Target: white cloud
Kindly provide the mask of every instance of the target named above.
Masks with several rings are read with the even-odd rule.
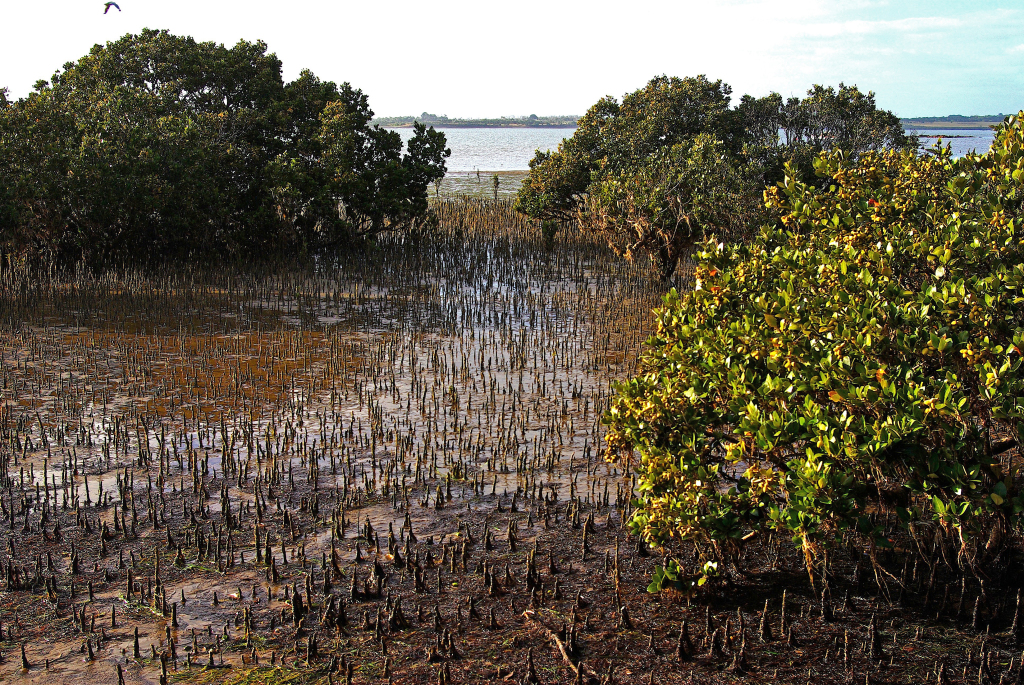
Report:
[[[368,93],[373,110],[385,115],[433,111],[461,117],[581,112],[604,94],[623,95],[660,73],[683,76],[704,73],[732,84],[735,94],[803,94],[813,83],[837,84],[841,81],[877,92],[879,104],[905,115],[1015,111],[1024,105],[1024,65],[1006,56],[1024,51],[1024,10],[1017,0],[976,0],[969,5],[955,0],[638,0],[520,0],[514,4],[456,0],[430,5],[417,0],[391,0],[383,11],[376,3],[339,3],[320,0],[207,0],[202,9],[169,0],[123,0],[121,15],[103,15],[101,6],[78,0],[48,0],[44,3],[16,3],[5,9],[4,41],[0,41],[0,86],[7,85],[16,97],[26,94],[35,80],[47,77],[65,61],[79,58],[92,46],[148,26],[231,44],[240,38],[265,40],[283,61],[285,78],[293,78],[306,66],[325,79],[350,82]]]

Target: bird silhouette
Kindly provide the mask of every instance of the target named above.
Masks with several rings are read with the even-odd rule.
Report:
[[[104,10],[104,14],[108,13],[110,8],[113,7],[117,9],[120,13],[121,9],[117,3],[112,1],[109,1],[104,4],[105,9]]]

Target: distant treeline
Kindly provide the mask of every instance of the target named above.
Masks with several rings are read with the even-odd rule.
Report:
[[[379,117],[374,119],[372,123],[385,127],[411,127],[417,122],[428,125],[456,128],[503,128],[507,127],[524,128],[575,128],[580,115],[538,116],[534,114],[521,117],[505,117],[490,119],[452,119],[443,115],[437,115],[424,112],[419,116]]]
[[[906,127],[921,129],[936,129],[949,128],[954,129],[958,128],[965,129],[985,129],[1002,123],[1005,117],[1001,112],[997,115],[976,115],[972,116],[956,115],[950,115],[942,117],[926,117],[904,118],[899,121]]]

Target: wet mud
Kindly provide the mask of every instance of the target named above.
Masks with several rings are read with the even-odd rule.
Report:
[[[1020,667],[1013,591],[958,581],[894,551],[884,559],[900,583],[875,579],[856,553],[837,553],[826,593],[811,589],[790,541],[771,538],[751,543],[743,564],[694,594],[645,592],[661,556],[627,532],[636,478],[630,461],[606,461],[601,420],[615,382],[633,375],[664,287],[647,265],[624,263],[593,238],[566,230],[549,242],[502,202],[438,202],[440,226],[432,235],[382,239],[373,249],[300,268],[155,274],[0,274],[0,462],[0,679],[13,682],[574,683],[905,683],[944,682],[1014,682]]]

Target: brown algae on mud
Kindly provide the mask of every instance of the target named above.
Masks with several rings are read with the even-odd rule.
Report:
[[[660,556],[625,533],[634,479],[628,467],[604,462],[601,420],[613,382],[631,375],[662,287],[642,266],[623,263],[592,239],[567,230],[550,245],[503,202],[449,201],[434,205],[441,223],[434,235],[383,240],[362,255],[294,270],[153,276],[64,274],[40,280],[11,270],[0,275],[2,364],[0,568],[0,678],[29,682],[119,682],[192,682],[268,683],[385,682],[732,682],[918,682],[934,678],[935,667],[1011,672],[1012,639],[998,636],[1010,601],[991,590],[981,614],[993,635],[963,625],[972,600],[970,585],[932,599],[928,612],[942,614],[921,632],[865,578],[858,558],[838,559],[832,588],[824,603],[802,581],[799,558],[785,540],[768,539],[751,547],[760,569],[692,598],[644,592]],[[906,588],[924,587],[928,571],[908,568]],[[973,653],[950,652],[950,644],[967,645]]]

